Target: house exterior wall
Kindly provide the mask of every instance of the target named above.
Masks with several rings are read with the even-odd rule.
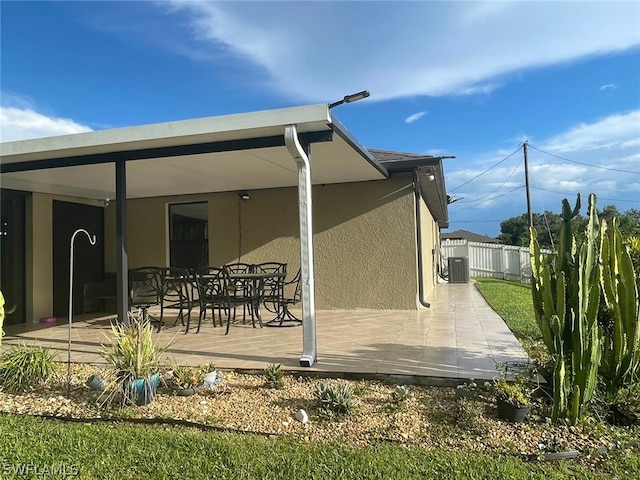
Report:
[[[316,271],[316,300],[318,309],[331,308],[415,309],[417,288],[415,217],[412,177],[408,175],[401,175],[385,181],[335,185],[320,187],[314,191],[315,265]]]
[[[313,202],[316,308],[321,309],[417,309],[418,281],[415,200],[411,175],[399,174],[388,180],[313,186]],[[128,230],[128,259],[130,267],[169,265],[168,221],[168,205],[172,203],[207,202],[209,211],[209,265],[218,265],[235,262],[239,258],[245,262],[279,261],[288,263],[289,277],[296,272],[300,264],[300,247],[298,237],[298,190],[294,187],[249,191],[250,198],[243,201],[233,192],[129,200],[127,204]],[[95,205],[103,204],[96,201],[34,193],[28,206],[27,291],[34,292],[28,302],[31,308],[31,318],[36,319],[50,314],[52,307],[52,202],[58,200]],[[433,291],[435,280],[431,253],[437,233],[437,226],[423,202],[420,207],[420,219],[423,230],[423,278],[426,296]],[[115,205],[113,201],[105,210],[105,272],[116,271],[115,238]],[[242,230],[242,244],[240,252],[239,239],[240,221]]]
[[[313,200],[316,307],[320,309],[356,308],[387,309],[416,309],[417,284],[416,245],[412,182],[409,174],[388,180],[318,186],[313,186]],[[209,208],[209,265],[218,265],[238,261],[256,263],[267,261],[287,262],[290,276],[300,267],[300,256],[297,187],[249,191],[250,199],[242,201],[234,191],[215,194],[128,200],[128,258],[130,267],[149,265],[169,265],[167,211],[169,203],[207,201]],[[114,245],[115,209],[107,209],[106,231],[114,236],[106,239],[106,245]],[[107,250],[106,270],[115,271],[115,255],[111,246]],[[239,244],[240,210],[242,208],[242,248]]]
[[[430,297],[433,295],[437,279],[436,265],[438,264],[438,252],[437,247],[439,239],[439,226],[431,214],[424,200],[421,198],[419,202],[419,217],[421,232],[422,267],[423,295],[423,300],[428,302]],[[418,301],[418,308],[427,308],[422,305]]]

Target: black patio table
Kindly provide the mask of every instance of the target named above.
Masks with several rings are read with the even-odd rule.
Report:
[[[251,285],[251,290],[250,294],[251,300],[251,306],[258,319],[260,325],[262,328],[262,319],[260,309],[260,305],[263,299],[264,285],[265,280],[271,278],[282,279],[286,276],[286,272],[258,272],[252,271],[248,272],[228,273],[228,278],[233,282],[237,281],[237,282],[241,283],[245,282]]]

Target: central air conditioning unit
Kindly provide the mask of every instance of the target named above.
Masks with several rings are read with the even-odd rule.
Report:
[[[467,283],[469,280],[469,266],[467,257],[448,257],[448,279],[449,283]]]

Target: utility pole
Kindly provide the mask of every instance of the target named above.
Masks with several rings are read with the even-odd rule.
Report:
[[[533,216],[531,207],[530,188],[529,182],[528,163],[528,140],[523,143],[524,160],[525,182],[526,191],[527,207],[527,213],[529,225],[530,229],[533,227]]]

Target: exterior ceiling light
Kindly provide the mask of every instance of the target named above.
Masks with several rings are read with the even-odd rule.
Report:
[[[344,103],[350,103],[366,98],[370,96],[370,92],[366,90],[353,94],[344,96],[342,100],[337,101],[328,105],[329,109],[340,105]]]

